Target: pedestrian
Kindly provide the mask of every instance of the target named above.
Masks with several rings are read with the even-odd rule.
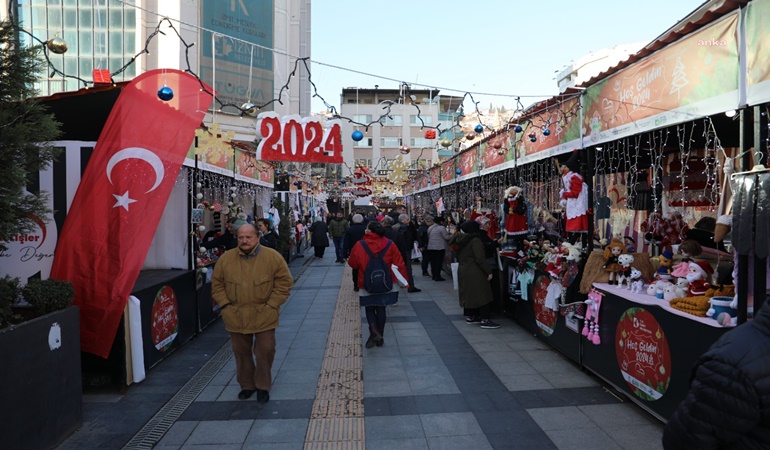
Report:
[[[441,276],[441,272],[446,252],[447,243],[450,237],[445,226],[435,222],[433,216],[426,216],[425,221],[428,226],[427,235],[428,239],[427,244],[427,252],[430,259],[431,274],[434,281],[446,281]]]
[[[357,285],[363,289],[366,285],[364,274],[371,260],[370,254],[376,257],[382,257],[387,268],[394,264],[400,273],[404,274],[406,269],[400,252],[395,244],[385,237],[385,228],[379,223],[375,221],[368,224],[363,239],[353,246],[348,263],[358,274]],[[386,305],[395,303],[398,298],[398,287],[396,275],[388,270],[392,283],[392,291],[385,293],[371,293],[362,289],[359,295],[360,304],[364,306],[370,334],[365,344],[366,348],[384,345],[384,330],[386,322]]]
[[[493,299],[492,289],[489,283],[493,276],[492,271],[486,260],[484,245],[480,236],[481,232],[479,222],[468,220],[461,225],[462,232],[451,238],[450,244],[457,256],[459,264],[458,271],[459,303],[464,309],[467,324],[480,324],[481,328],[490,329],[500,328],[500,325],[490,320],[490,306]]]
[[[363,215],[357,213],[352,216],[352,224],[346,231],[343,243],[343,247],[345,259],[349,259],[351,250],[355,244],[363,238],[366,230],[366,226],[364,223],[364,219]],[[352,276],[353,284],[355,293],[359,291],[358,278],[358,270],[353,267]]]
[[[226,251],[237,247],[237,241],[235,234],[238,227],[246,223],[246,221],[235,218],[229,218],[226,223],[227,224],[224,232],[222,235],[212,239],[203,243],[203,247],[211,249],[222,246]]]
[[[770,302],[765,302],[754,319],[726,333],[701,356],[693,369],[689,392],[667,423],[664,429],[662,442],[665,449],[676,450],[699,449],[770,449],[770,401],[770,326]]]
[[[224,253],[217,261],[212,277],[212,298],[219,305],[226,330],[230,332],[232,349],[236,365],[236,378],[241,388],[238,399],[249,399],[256,391],[258,403],[269,402],[269,393],[272,383],[271,372],[276,350],[275,330],[279,324],[280,307],[288,299],[293,283],[293,278],[283,257],[276,251],[260,244],[256,228],[250,224],[243,224],[236,232],[238,247]]]
[[[428,271],[430,260],[427,252],[428,236],[428,226],[425,220],[426,215],[420,219],[419,225],[417,228],[417,235],[418,247],[422,255],[421,259],[421,263],[422,275],[425,277],[430,277],[430,273]]]
[[[413,293],[421,292],[421,289],[416,288],[414,281],[411,255],[417,235],[417,231],[407,214],[403,213],[399,215],[399,222],[392,226],[398,235],[397,242],[406,266],[406,277],[409,284],[408,292]]]
[[[328,229],[334,243],[336,258],[335,263],[345,263],[344,246],[344,240],[345,234],[350,225],[347,220],[343,218],[343,212],[338,211],[328,225]]]
[[[329,245],[329,241],[326,222],[325,224],[322,217],[319,215],[316,220],[310,227],[308,230],[310,233],[310,245],[314,247],[316,258],[323,258],[325,250]]]
[[[256,221],[256,226],[258,230],[260,237],[260,244],[264,246],[272,249],[277,250],[278,244],[278,235],[274,231],[271,226],[270,220],[266,218],[261,218]]]

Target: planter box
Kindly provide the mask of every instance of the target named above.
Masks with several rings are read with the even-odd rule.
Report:
[[[0,330],[0,403],[0,434],[3,448],[36,449],[51,449],[79,428],[82,424],[82,396],[79,315],[79,309],[74,306],[42,316],[21,324]]]

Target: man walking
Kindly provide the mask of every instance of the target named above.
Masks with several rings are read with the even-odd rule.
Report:
[[[344,242],[345,234],[350,225],[347,220],[343,218],[343,213],[339,210],[330,222],[328,226],[328,231],[332,238],[335,247],[336,259],[335,263],[345,263]]]
[[[399,236],[397,242],[400,251],[405,262],[407,280],[409,284],[408,292],[412,293],[421,292],[421,290],[415,287],[413,272],[411,255],[415,240],[417,239],[417,230],[413,226],[408,215],[404,213],[399,215],[397,224],[393,225],[393,228]]]
[[[238,247],[224,253],[216,263],[212,277],[212,297],[220,307],[226,329],[230,332],[232,348],[236,364],[236,378],[241,388],[238,399],[249,399],[256,391],[258,403],[269,402],[269,391],[272,383],[271,371],[276,349],[275,330],[279,325],[279,308],[288,299],[293,283],[293,278],[284,259],[277,251],[260,245],[256,228],[249,223],[239,227],[236,232]]]

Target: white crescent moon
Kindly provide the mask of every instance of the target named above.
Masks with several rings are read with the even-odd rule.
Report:
[[[157,188],[164,178],[164,167],[162,161],[155,153],[143,148],[131,147],[116,152],[110,159],[106,167],[106,173],[109,181],[112,185],[111,176],[111,171],[118,162],[128,159],[141,159],[148,163],[154,170],[156,177],[154,184],[146,193],[150,192]]]

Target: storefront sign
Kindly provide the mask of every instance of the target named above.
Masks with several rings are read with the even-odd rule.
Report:
[[[178,307],[176,295],[173,289],[169,286],[165,284],[158,292],[154,300],[152,310],[151,334],[154,347],[161,352],[166,351],[177,336],[179,329]]]
[[[557,312],[550,308],[546,307],[546,298],[548,294],[548,288],[551,282],[550,276],[545,275],[541,275],[535,280],[533,295],[534,295],[533,304],[534,308],[536,325],[545,336],[551,336],[554,332],[557,321]]]
[[[666,392],[670,384],[672,367],[669,347],[664,333],[660,325],[649,311],[635,306],[626,310],[621,316],[616,327],[615,340],[615,346],[618,365],[622,375],[633,393],[642,399],[652,401],[660,399]]]
[[[770,34],[770,23],[767,19],[770,15],[770,0],[754,0],[748,4],[745,19],[746,26],[747,100],[747,105],[755,105],[770,101],[770,64],[766,63],[770,60],[770,44],[767,39]]]
[[[0,274],[20,278],[24,285],[30,277],[41,275],[44,279],[48,277],[52,263],[58,235],[53,217],[49,215],[45,224],[38,216],[31,216],[34,226],[28,233],[12,235],[8,240],[2,243],[7,248],[0,251],[0,265],[2,269]]]
[[[325,130],[318,119],[313,117],[301,118],[297,115],[290,115],[280,118],[276,112],[264,112],[259,114],[257,122],[257,132],[262,139],[257,148],[257,159],[271,161],[312,162],[321,163],[339,164],[343,162],[342,155],[341,126],[338,120],[327,121]]]
[[[583,145],[588,146],[695,119],[739,107],[738,76],[739,69],[737,25],[739,16],[736,12],[694,33],[588,88],[583,94]]]

